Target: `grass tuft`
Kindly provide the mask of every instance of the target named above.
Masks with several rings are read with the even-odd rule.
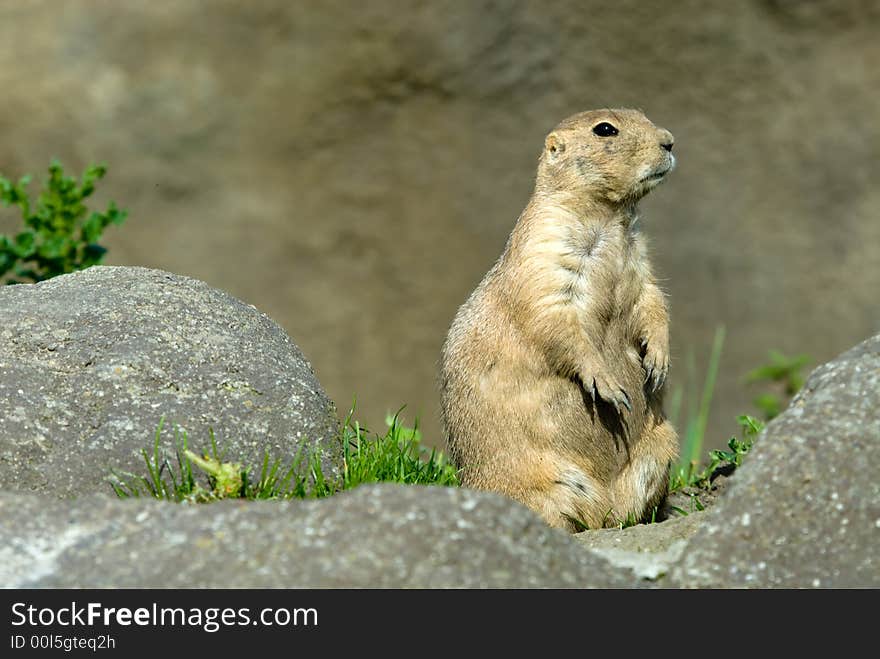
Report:
[[[363,483],[390,482],[417,484],[458,485],[457,471],[446,460],[442,454],[433,449],[429,452],[421,446],[421,435],[417,424],[410,429],[402,424],[399,413],[386,416],[387,433],[370,442],[365,439],[365,431],[355,422],[351,423],[351,412],[343,425],[343,474],[342,489],[349,489]]]
[[[399,412],[386,418],[388,428],[383,436],[369,437],[369,432],[352,419],[353,409],[343,423],[340,435],[343,457],[342,474],[335,479],[325,475],[319,453],[305,454],[301,451],[285,465],[280,458],[273,459],[265,452],[258,477],[254,478],[238,462],[225,462],[217,447],[216,438],[211,430],[211,450],[200,455],[190,450],[186,432],[175,428],[174,449],[172,457],[160,448],[160,441],[164,423],[164,416],[160,421],[156,431],[152,451],[142,450],[148,475],[111,471],[110,485],[119,498],[151,497],[170,501],[196,503],[228,499],[245,499],[252,500],[321,498],[367,483],[388,482],[458,486],[457,472],[441,453],[421,447],[421,434],[416,423],[411,429],[402,424]],[[194,465],[201,473],[201,483],[193,470]]]
[[[671,473],[670,490],[673,484],[690,479],[699,467],[702,457],[708,419],[726,332],[724,326],[718,326],[716,329],[698,408],[691,408],[684,429],[680,463],[673,466]],[[671,411],[670,418],[673,425],[677,425],[683,391],[679,388],[673,393],[670,407]],[[690,380],[694,381],[692,359],[689,363]]]

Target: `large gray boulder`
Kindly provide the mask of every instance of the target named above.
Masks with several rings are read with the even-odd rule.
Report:
[[[682,560],[670,573],[672,585],[701,587],[880,587],[880,380],[880,336],[875,336],[814,371],[787,411],[774,420],[757,439],[753,450],[734,476],[730,487],[707,514],[700,528],[684,551]]]
[[[141,449],[151,447],[160,418],[165,417],[164,448],[172,449],[174,424],[187,431],[190,448],[210,447],[210,428],[226,458],[257,467],[266,450],[275,457],[292,457],[301,448],[321,451],[326,467],[332,469],[339,454],[336,413],[301,352],[280,327],[253,307],[194,279],[142,268],[96,267],[36,284],[0,287],[0,485],[5,490],[28,490],[68,496],[111,491],[106,481],[110,469],[145,474]]]
[[[0,492],[0,585],[15,588],[42,587],[253,587],[396,587],[627,587],[637,583],[633,576],[584,551],[568,534],[550,528],[532,511],[499,495],[463,489],[383,484],[366,486],[319,501],[255,502],[223,502],[200,505],[173,504],[151,500],[122,501],[93,497],[70,502],[34,495]]]

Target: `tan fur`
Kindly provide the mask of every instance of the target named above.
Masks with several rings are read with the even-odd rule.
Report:
[[[677,454],[677,435],[662,412],[662,395],[669,362],[667,305],[648,264],[644,240],[636,230],[636,203],[674,166],[671,135],[634,110],[600,110],[581,113],[563,121],[548,136],[539,162],[535,191],[514,228],[503,254],[459,311],[444,344],[441,367],[441,407],[449,454],[461,471],[462,485],[504,493],[538,511],[550,525],[574,530],[615,525],[629,516],[642,519],[664,499],[669,465]],[[620,131],[615,136],[598,136],[592,129],[605,121]]]

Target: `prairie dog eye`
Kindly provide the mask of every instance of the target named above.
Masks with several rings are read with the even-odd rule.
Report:
[[[593,127],[592,132],[598,136],[603,137],[607,137],[617,135],[619,132],[617,128],[611,124],[607,122],[602,122]]]

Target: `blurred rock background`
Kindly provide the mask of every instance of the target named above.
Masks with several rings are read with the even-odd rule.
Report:
[[[107,231],[108,263],[156,267],[198,278],[260,308],[289,330],[343,414],[357,395],[360,420],[379,429],[386,412],[407,403],[407,417],[420,416],[429,443],[440,443],[435,376],[440,348],[453,314],[497,257],[531,190],[543,135],[568,113],[601,106],[635,106],[675,134],[679,170],[643,204],[644,230],[652,242],[655,266],[672,301],[673,388],[684,387],[685,406],[699,394],[686,376],[690,354],[698,386],[702,382],[715,326],[726,325],[727,334],[710,421],[710,444],[721,445],[735,429],[735,415],[753,410],[743,374],[764,361],[768,349],[810,354],[817,365],[880,330],[880,39],[880,4],[871,0],[754,0],[732,3],[712,2],[449,0],[285,1],[0,0],[0,174],[42,173],[53,155],[76,173],[92,160],[108,162],[110,174],[99,187],[100,200],[113,199],[131,212],[125,226]],[[0,208],[0,232],[12,231],[18,216]]]

